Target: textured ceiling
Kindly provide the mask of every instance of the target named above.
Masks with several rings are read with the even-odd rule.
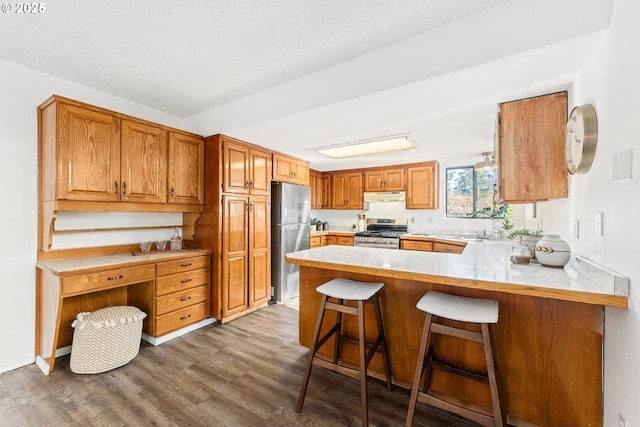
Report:
[[[45,3],[46,11],[40,14],[0,13],[0,58],[145,105],[183,119],[185,129],[204,135],[222,133],[310,161],[313,169],[332,170],[436,159],[445,165],[469,164],[481,159],[480,152],[491,151],[496,103],[571,88],[571,84],[607,30],[613,0],[137,0],[88,1],[84,0],[55,0]],[[312,148],[401,133],[411,133],[418,146],[415,150],[336,161],[315,153]]]
[[[429,30],[504,1],[498,0],[184,0],[131,1],[127,0],[92,1],[78,0],[55,0],[46,3],[46,12],[38,15],[8,14],[1,15],[0,40],[0,56],[4,59],[138,102],[180,117],[185,117],[274,86]]]

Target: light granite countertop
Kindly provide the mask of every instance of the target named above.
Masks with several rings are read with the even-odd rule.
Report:
[[[66,259],[51,261],[40,261],[35,265],[39,268],[47,269],[59,275],[66,273],[76,273],[85,269],[108,268],[116,266],[133,266],[137,264],[143,264],[151,262],[164,261],[192,256],[203,255],[211,251],[199,249],[183,249],[178,251],[151,251],[148,253],[139,252],[87,257]]]
[[[343,246],[326,246],[287,254],[286,259],[290,263],[319,268],[333,269],[385,277],[397,277],[420,281],[556,299],[628,308],[629,279],[619,274],[579,256],[572,255],[571,261],[563,268],[547,268],[538,264],[520,265],[510,263],[510,252],[513,241],[488,241],[479,243],[469,242],[462,254],[455,254]]]

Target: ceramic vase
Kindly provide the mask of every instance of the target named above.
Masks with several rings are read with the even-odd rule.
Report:
[[[546,267],[561,268],[569,261],[571,254],[570,248],[567,242],[559,238],[559,235],[548,234],[539,240],[535,248],[535,254],[541,265]]]
[[[538,242],[541,240],[542,236],[538,236],[524,235],[526,236],[522,236],[522,244],[523,244],[529,249],[531,256],[530,262],[533,263],[538,263],[538,261],[535,254],[535,246],[536,248]]]

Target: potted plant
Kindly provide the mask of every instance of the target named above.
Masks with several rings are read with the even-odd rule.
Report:
[[[508,239],[515,239],[519,238],[521,244],[527,246],[531,254],[531,262],[538,262],[538,261],[535,255],[535,247],[538,241],[543,237],[544,231],[540,229],[532,230],[525,228],[520,228],[522,229],[515,230],[508,235]]]
[[[473,218],[477,218],[483,216],[489,219],[492,219],[496,226],[501,220],[502,222],[501,228],[506,231],[511,230],[515,225],[512,220],[513,207],[507,204],[496,208],[494,204],[494,208],[486,207],[477,211],[470,213],[469,216]],[[494,233],[499,233],[501,239],[502,237],[502,231],[494,229]]]

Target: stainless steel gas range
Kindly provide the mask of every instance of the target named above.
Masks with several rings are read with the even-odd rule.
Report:
[[[367,221],[367,230],[356,233],[354,239],[354,246],[363,247],[398,249],[400,248],[400,236],[407,233],[408,229],[408,223],[407,219],[381,219],[369,218]]]

